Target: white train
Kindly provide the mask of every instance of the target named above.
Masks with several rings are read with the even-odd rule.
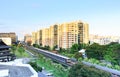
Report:
[[[34,51],[38,52],[43,55],[52,59],[63,64],[65,64],[69,66],[71,66],[71,65],[76,63],[71,62],[71,59],[65,56],[64,56],[50,52],[50,51],[40,49],[33,47],[27,47],[30,49]]]

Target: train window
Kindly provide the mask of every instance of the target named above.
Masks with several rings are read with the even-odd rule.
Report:
[[[70,59],[66,59],[66,62],[69,63],[72,61]]]

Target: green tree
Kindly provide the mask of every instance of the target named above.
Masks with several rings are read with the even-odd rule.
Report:
[[[78,52],[77,51],[74,55],[74,59],[75,57],[78,61],[79,58],[82,58],[82,54]]]
[[[103,59],[105,52],[103,51],[105,51],[107,47],[104,45],[100,45],[96,43],[93,44],[87,47],[86,48],[87,57],[90,58],[94,58],[99,60]]]
[[[68,53],[68,51],[66,50],[67,49],[61,48],[57,51],[60,53]]]
[[[107,72],[97,69],[96,68],[91,66],[87,66],[81,63],[79,63],[77,64],[72,66],[70,70],[69,69],[69,73],[68,77],[110,77],[111,74]]]
[[[46,50],[50,50],[50,46],[46,46],[45,44],[44,49]]]
[[[73,44],[71,48],[70,49],[70,53],[74,54],[75,53],[82,49],[84,49],[88,46],[85,44]]]
[[[53,48],[54,51],[58,46],[56,44]]]
[[[42,67],[38,66],[36,62],[32,62],[28,63],[38,72],[39,70],[41,72],[42,71]]]
[[[33,44],[33,47],[39,48],[41,47],[37,44]]]
[[[73,44],[71,48],[70,49],[70,53],[73,53],[71,54],[78,52],[79,50],[79,45],[77,44]]]
[[[111,43],[107,45],[107,49],[105,51],[104,59],[107,61],[111,62],[113,64],[120,64],[120,44],[116,43]]]

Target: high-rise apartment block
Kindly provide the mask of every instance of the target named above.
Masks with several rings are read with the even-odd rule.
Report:
[[[64,23],[59,25],[58,34],[58,46],[64,48],[70,48],[73,44],[78,43],[76,44],[83,43],[88,43],[89,37],[88,24],[86,23],[84,23],[80,21],[75,21],[77,22]]]
[[[50,42],[49,34],[50,36],[49,32],[49,28],[46,28],[42,30],[42,46],[49,46],[50,45],[49,41]]]
[[[84,23],[80,21],[74,21],[76,22],[71,22],[67,23],[57,24],[53,25],[48,28],[42,29],[40,30],[38,36],[36,33],[36,37],[34,33],[32,33],[33,38],[36,38],[36,39],[32,39],[34,40],[33,43],[42,44],[42,46],[50,46],[52,48],[55,46],[63,48],[70,48],[73,44],[78,43],[76,44],[83,43],[88,43],[89,39],[89,28],[87,23]],[[39,38],[39,43],[37,43],[38,40],[37,40],[37,36]],[[34,42],[35,40],[36,42]]]
[[[24,42],[26,43],[30,43],[31,45],[32,41],[32,36],[28,34],[27,33],[24,37]]]
[[[37,44],[37,32],[32,32],[32,44]]]

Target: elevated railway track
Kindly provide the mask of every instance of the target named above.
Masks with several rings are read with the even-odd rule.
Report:
[[[60,63],[61,64],[66,66],[70,66],[70,67],[78,62],[76,61],[77,62],[73,62],[70,58],[57,54],[53,53],[49,51],[40,49],[30,46],[26,46],[27,49],[34,51],[43,55],[50,58],[55,61]],[[97,68],[111,73],[112,76],[110,77],[120,77],[120,71],[114,70],[116,69],[112,69],[105,67],[101,66],[92,64],[91,63],[83,62],[82,63],[89,66],[95,66]]]

